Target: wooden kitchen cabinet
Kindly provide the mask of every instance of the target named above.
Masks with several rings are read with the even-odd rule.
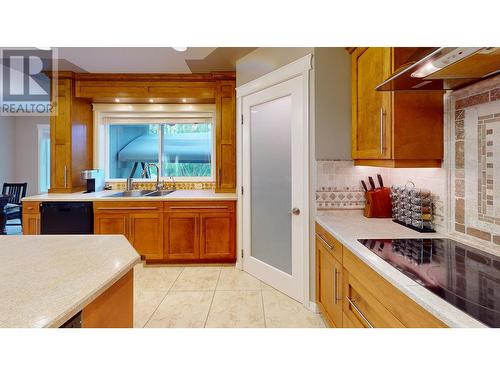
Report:
[[[236,258],[236,201],[190,201],[188,202],[165,202],[164,211],[164,250],[165,260],[175,261],[226,262],[234,262]]]
[[[335,258],[331,252],[323,243],[317,234],[316,244],[317,258],[317,301],[323,314],[330,326],[342,328],[342,264]]]
[[[194,260],[199,259],[199,248],[200,244],[199,239],[199,212],[170,212],[164,214],[164,241],[165,245],[164,250],[164,256],[166,260]]]
[[[375,87],[386,79],[399,68],[410,61],[416,48],[369,47],[371,48],[356,48],[352,53],[352,157],[356,165],[388,167],[440,167],[443,156],[443,92],[439,91],[390,92],[386,91],[376,91]]]
[[[36,235],[40,234],[40,212],[39,208],[40,206],[40,202],[28,201],[22,203],[22,231],[23,235]]]
[[[163,259],[163,226],[162,203],[154,202],[117,202],[112,201],[108,202],[94,202],[94,234],[121,234],[125,236],[134,247],[139,254],[147,260],[154,260]]]
[[[235,85],[235,81],[219,81],[217,85],[216,110],[216,115],[217,121],[215,129],[216,145],[216,164],[217,168],[216,183],[216,192],[234,192],[236,188],[236,130],[235,126],[236,122]]]
[[[50,160],[51,164],[50,173],[50,193],[67,193],[84,189],[84,182],[80,176],[81,170],[92,168],[93,132],[93,115],[90,101],[75,97],[75,84],[72,72],[61,72],[56,79],[52,75],[52,104],[55,109],[55,115],[50,117],[50,138],[51,155]]]

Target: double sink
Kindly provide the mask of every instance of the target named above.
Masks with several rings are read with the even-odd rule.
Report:
[[[165,196],[173,192],[175,190],[132,190],[128,191],[123,191],[108,196],[110,197],[158,197]]]

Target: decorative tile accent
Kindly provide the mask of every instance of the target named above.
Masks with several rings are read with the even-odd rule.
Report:
[[[496,76],[452,93],[451,97],[455,115],[454,124],[455,135],[451,153],[455,155],[454,166],[454,196],[452,200],[456,231],[500,246],[500,187],[498,186],[500,177],[500,77]]]
[[[181,190],[192,190],[196,189],[203,190],[211,190],[215,189],[215,182],[194,182],[175,182],[175,188]],[[133,189],[150,190],[154,190],[156,183],[154,182],[133,182]],[[111,182],[107,184],[109,184],[113,190],[126,190],[126,182]],[[174,184],[170,181],[163,181],[163,190],[168,190],[173,188]]]

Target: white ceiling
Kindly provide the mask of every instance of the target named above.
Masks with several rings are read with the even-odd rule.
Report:
[[[236,61],[231,61],[249,52],[244,48],[230,48],[192,47],[183,52],[179,52],[170,47],[98,47],[76,48],[72,47],[66,48],[57,48],[59,63],[59,70],[68,70],[95,73],[188,73],[205,71],[232,70],[227,68],[233,66]],[[196,68],[192,71],[188,65],[189,62]],[[209,59],[205,59],[214,52],[215,52]]]

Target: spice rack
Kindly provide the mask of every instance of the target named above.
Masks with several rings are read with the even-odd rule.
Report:
[[[392,213],[393,221],[422,233],[434,233],[433,216],[433,202],[430,190],[416,188],[412,182],[408,182],[413,186],[391,186]]]

